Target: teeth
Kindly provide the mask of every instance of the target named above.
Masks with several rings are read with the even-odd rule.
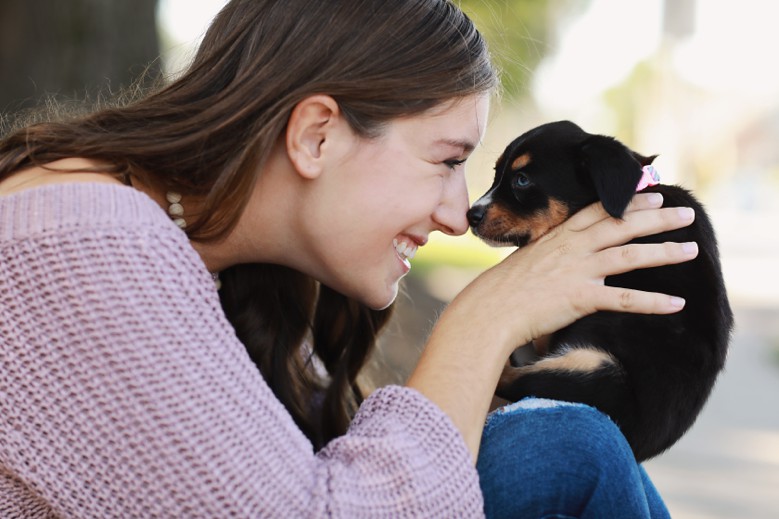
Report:
[[[408,243],[404,241],[400,241],[397,239],[393,239],[393,245],[396,250],[401,257],[407,259],[413,259],[416,253],[418,247],[416,245]]]

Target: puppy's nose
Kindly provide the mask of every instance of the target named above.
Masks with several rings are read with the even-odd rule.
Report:
[[[469,225],[473,228],[477,227],[481,222],[483,220],[486,213],[486,206],[480,204],[476,204],[468,210],[466,214]]]

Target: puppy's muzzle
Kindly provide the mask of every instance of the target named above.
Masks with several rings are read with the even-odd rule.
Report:
[[[466,214],[470,227],[475,231],[484,219],[487,211],[487,204],[482,204],[476,203],[468,210]]]

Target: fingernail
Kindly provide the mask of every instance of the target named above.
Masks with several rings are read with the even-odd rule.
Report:
[[[648,194],[647,199],[648,203],[652,206],[657,207],[661,206],[663,202],[663,196],[659,193],[652,193]]]
[[[693,219],[694,215],[694,211],[692,208],[686,207],[681,207],[677,209],[679,215],[682,220],[689,220]]]
[[[682,248],[683,252],[687,255],[690,255],[697,254],[698,250],[698,244],[695,242],[685,242],[687,243],[682,243]]]
[[[676,308],[682,308],[684,307],[686,302],[685,299],[678,297],[671,297],[670,299],[670,303],[671,307]]]

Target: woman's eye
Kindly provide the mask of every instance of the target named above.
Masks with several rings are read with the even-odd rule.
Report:
[[[456,167],[461,165],[465,163],[466,159],[452,159],[444,161],[444,164],[448,166],[451,169],[455,169]]]
[[[522,173],[518,173],[515,178],[514,182],[516,187],[523,188],[528,187],[531,183],[529,179],[526,175]]]

